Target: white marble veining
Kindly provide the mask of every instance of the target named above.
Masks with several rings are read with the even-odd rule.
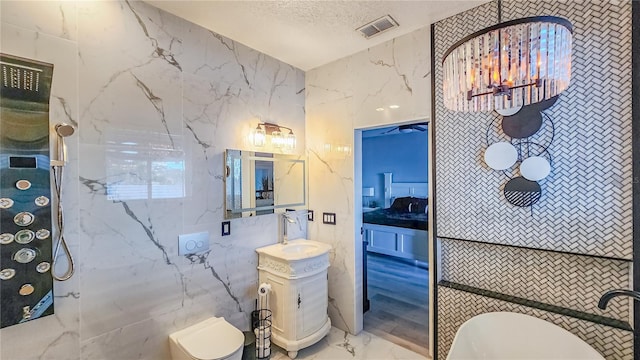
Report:
[[[366,52],[359,53],[353,56],[354,68],[359,69],[354,76],[354,123],[356,127],[368,127],[396,122],[430,118],[431,112],[430,41],[430,32],[428,28],[423,28],[370,49]],[[396,105],[400,107],[392,110],[389,105]],[[377,108],[384,108],[383,112],[376,111]]]
[[[300,350],[296,359],[307,360],[346,360],[359,359],[396,360],[405,359],[409,360],[428,359],[421,355],[404,348],[364,331],[355,336],[349,334],[332,326],[328,335],[319,342],[307,348]],[[289,359],[284,350],[274,347],[271,358],[273,360],[285,360]]]
[[[354,197],[355,188],[360,186],[355,178],[354,165],[354,154],[337,151],[345,146],[355,149],[354,130],[388,124],[428,118],[431,112],[429,29],[424,28],[367,50],[310,71],[306,72],[306,113],[307,145],[310,167],[309,186],[310,190],[309,207],[319,212],[337,212],[337,222],[335,226],[325,225],[320,222],[309,223],[309,238],[330,243],[334,249],[329,270],[329,312],[333,325],[354,334],[362,329],[362,247],[360,229],[356,229],[356,217],[360,216],[361,200]],[[389,109],[388,105],[400,105],[398,109]],[[384,107],[385,111],[375,111],[379,107]]]
[[[75,1],[46,1],[42,0],[38,1],[3,0],[0,14],[0,18],[3,23],[10,24],[26,29],[35,31],[41,34],[46,34],[62,39],[73,40],[77,40],[77,13]]]
[[[0,51],[55,63],[50,122],[66,121],[78,126],[77,134],[68,139],[71,160],[66,170],[65,198],[67,237],[79,268],[71,281],[55,284],[56,315],[0,330],[1,358],[168,358],[167,334],[212,315],[227,317],[236,327],[247,328],[257,283],[255,248],[277,242],[279,230],[276,214],[232,220],[231,236],[220,237],[223,150],[227,147],[254,150],[246,135],[260,121],[270,121],[292,128],[298,137],[296,154],[303,155],[308,148],[310,203],[317,219],[307,225],[305,212],[297,212],[298,222],[289,226],[289,239],[306,238],[331,243],[330,292],[330,314],[337,327],[356,334],[361,275],[357,231],[353,225],[358,199],[354,199],[353,152],[337,152],[338,147],[353,149],[353,128],[414,119],[428,113],[430,99],[425,93],[428,88],[428,31],[422,30],[307,73],[140,2],[1,2],[2,28]],[[177,256],[177,234],[204,231],[210,232],[210,252],[186,257]],[[335,348],[352,358],[351,348],[355,348],[356,356],[394,358],[394,353],[367,343],[345,342],[343,333]],[[369,107],[393,101],[401,106],[398,117],[383,113],[369,113]],[[322,211],[337,212],[337,226],[321,225]],[[37,342],[26,335],[38,331]]]
[[[77,264],[76,274],[69,282],[55,282],[55,315],[0,330],[0,357],[57,359],[98,358],[123,359],[168,359],[167,334],[210,316],[223,316],[241,330],[249,328],[249,317],[257,291],[257,256],[255,248],[275,243],[279,234],[277,214],[231,220],[231,236],[221,237],[223,190],[223,153],[225,148],[255,150],[246,137],[259,121],[270,121],[292,128],[298,137],[298,145],[293,154],[305,157],[304,73],[298,69],[138,1],[1,2],[2,52],[55,63],[51,102],[51,124],[66,121],[78,127],[76,134],[68,139],[70,162],[66,169],[64,188],[67,238]],[[193,255],[178,256],[177,235],[202,231],[210,232],[210,251]],[[307,238],[306,212],[297,212],[298,222],[289,226],[289,238]],[[38,332],[37,341],[28,335]]]

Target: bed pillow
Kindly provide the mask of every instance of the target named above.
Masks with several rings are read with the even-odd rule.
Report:
[[[409,212],[409,205],[411,202],[411,197],[401,197],[394,199],[394,200],[390,208],[396,211],[401,212]]]
[[[401,197],[395,199],[392,204],[390,208],[394,210],[399,212],[414,213],[426,213],[428,208],[428,199],[411,197]]]
[[[420,198],[410,198],[412,199],[410,208],[410,212],[415,213],[426,213],[428,209],[428,199]]]

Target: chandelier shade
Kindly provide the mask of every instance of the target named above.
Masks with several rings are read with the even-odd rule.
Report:
[[[476,112],[508,109],[543,101],[559,94],[569,86],[571,74],[571,58],[572,26],[570,22],[563,18],[551,16],[538,16],[518,19],[498,24],[472,34],[457,42],[444,53],[442,67],[444,104],[449,110],[468,112]]]

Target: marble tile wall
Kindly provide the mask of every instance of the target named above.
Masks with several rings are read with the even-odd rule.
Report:
[[[221,238],[220,223],[223,219],[223,153],[225,148],[252,149],[246,134],[262,119],[290,127],[298,136],[296,155],[305,155],[304,72],[139,1],[71,2],[23,2],[4,1],[0,4],[2,35],[0,51],[54,63],[51,124],[66,121],[78,127],[76,134],[68,139],[70,160],[66,169],[64,195],[68,240],[76,262],[76,275],[69,281],[55,283],[56,315],[0,330],[0,357],[10,359],[34,358],[51,359],[97,358],[124,359],[168,359],[167,334],[209,316],[224,316],[240,329],[249,327],[248,313],[252,310],[257,279],[255,247],[277,242],[278,227],[275,215],[232,220],[232,234]],[[177,235],[209,230],[211,251],[193,256],[178,256]],[[298,225],[289,229],[290,238],[306,237],[306,215],[300,213]]]
[[[361,185],[354,172],[354,155],[358,148],[354,138],[354,130],[429,118],[430,112],[430,75],[429,28],[424,28],[353,55],[306,72],[306,113],[307,147],[310,167],[309,198],[309,207],[319,214],[326,212],[336,212],[336,225],[326,225],[319,221],[309,223],[309,236],[313,239],[329,243],[334,247],[329,270],[329,312],[333,325],[352,334],[359,332],[362,326],[362,250],[360,230],[361,199],[353,194]],[[400,105],[398,109],[389,109],[388,105]],[[375,111],[379,107],[385,107],[383,112]]]

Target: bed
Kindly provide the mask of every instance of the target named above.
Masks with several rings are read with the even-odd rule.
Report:
[[[367,251],[409,259],[428,262],[428,183],[393,183],[390,173],[385,173],[385,179],[384,200],[385,208],[363,213],[363,236],[368,243]]]

